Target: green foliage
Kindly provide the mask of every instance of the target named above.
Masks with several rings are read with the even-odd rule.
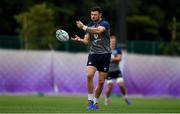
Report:
[[[150,7],[149,8],[147,12],[148,12],[148,16],[154,19],[159,23],[161,23],[165,16],[165,12],[162,10],[164,9],[162,9],[158,6],[157,5],[153,5]]]
[[[180,42],[180,22],[177,21],[176,17],[173,17],[171,21],[169,23],[168,27],[172,34],[172,39],[170,40]]]
[[[156,21],[147,16],[143,16],[136,15],[128,17],[128,23],[130,27],[130,31],[131,33],[129,34],[134,34],[133,38],[134,37],[139,36],[146,38],[145,40],[154,40],[151,38],[157,38],[158,33],[157,28],[158,30],[158,25]],[[144,35],[144,36],[141,35],[145,34]]]
[[[16,22],[13,17],[14,15],[19,13],[25,10],[26,10],[32,5],[33,1],[31,0],[26,0],[28,1],[22,0],[17,0],[19,1],[13,0],[14,1],[4,0],[0,0],[0,18],[1,16],[0,21],[0,34],[3,35],[11,35],[9,34],[14,35],[15,33],[15,29],[17,25]]]
[[[131,15],[138,14],[140,11],[139,7],[141,6],[142,2],[141,0],[132,0],[128,2],[128,14]]]
[[[177,56],[178,55],[179,57],[180,53],[180,42],[177,42],[173,41],[169,43],[162,43],[160,46],[161,50],[162,48],[162,53],[165,55],[173,55]]]
[[[21,27],[17,29],[20,36],[25,42],[25,48],[28,49],[44,49],[53,48],[52,45],[53,43],[53,46],[56,46],[54,37],[55,26],[54,23],[54,15],[55,13],[53,9],[46,7],[48,6],[44,3],[42,4],[40,4],[36,5],[29,10],[29,11],[16,15],[15,18],[17,21],[21,26]]]
[[[176,42],[180,42],[180,24],[179,19],[180,11],[180,7],[178,7],[180,1],[176,0],[175,1],[169,0],[165,1],[161,0],[154,1],[150,0],[135,0],[123,1],[115,0],[111,1],[107,0],[63,0],[59,1],[45,0],[44,1],[38,0],[34,0],[28,1],[20,0],[16,1],[0,0],[0,17],[2,17],[0,20],[0,26],[1,24],[0,33],[2,35],[16,35],[15,29],[19,35],[23,39],[24,47],[27,49],[47,49],[52,48],[56,49],[61,50],[69,46],[63,46],[67,43],[58,42],[54,35],[56,29],[59,28],[65,29],[69,34],[70,36],[79,35],[83,38],[84,32],[78,29],[75,24],[75,20],[80,20],[86,24],[90,21],[90,15],[89,11],[92,6],[97,5],[101,6],[103,10],[103,17],[108,20],[111,26],[111,34],[115,34],[117,35],[121,33],[119,22],[123,21],[121,16],[127,16],[128,27],[128,40],[137,40],[160,41],[166,41],[171,42],[170,39],[175,39]],[[128,10],[127,14],[121,13],[126,10],[120,9],[124,7],[120,7],[123,2],[127,3],[127,10]],[[172,24],[173,20],[172,19],[174,16],[176,19],[176,23]],[[78,46],[74,43],[70,43],[74,47]],[[171,28],[176,27],[175,30]]]
[[[180,42],[180,22],[176,22],[176,41],[179,42]]]
[[[135,16],[128,17],[128,22],[133,23],[136,25],[140,25],[138,24],[147,26],[152,27],[157,27],[157,25],[156,21],[151,19],[151,18],[147,16],[143,16],[133,15]]]

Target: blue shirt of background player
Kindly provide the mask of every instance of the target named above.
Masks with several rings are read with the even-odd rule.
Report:
[[[109,72],[119,71],[120,70],[119,66],[119,62],[111,61],[110,64],[109,68]],[[111,55],[116,56],[119,54],[122,54],[121,48],[120,47],[116,47],[116,48],[111,50]]]
[[[91,27],[96,27],[101,26],[105,27],[106,31],[100,34],[96,34],[88,32],[85,33],[88,34],[89,34],[90,38],[90,54],[102,54],[111,53],[110,44],[110,27],[109,23],[105,20],[101,18],[98,22],[91,22],[86,26]]]
[[[117,56],[115,55],[122,54],[121,48],[119,47],[117,47],[111,51],[112,53],[112,55]]]

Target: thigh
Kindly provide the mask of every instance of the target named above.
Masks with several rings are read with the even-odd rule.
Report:
[[[87,76],[92,76],[93,77],[96,71],[96,67],[92,66],[87,66],[86,68],[86,72]]]

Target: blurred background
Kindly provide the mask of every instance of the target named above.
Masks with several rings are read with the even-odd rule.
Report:
[[[0,94],[15,94],[20,93],[25,94],[32,93],[45,94],[43,93],[62,94],[86,94],[85,77],[85,69],[88,51],[88,47],[72,41],[65,42],[61,42],[56,39],[55,34],[56,30],[60,28],[66,30],[70,36],[78,35],[83,36],[84,32],[76,28],[75,20],[80,20],[86,24],[90,21],[90,8],[95,5],[101,6],[103,10],[103,18],[109,21],[111,28],[111,34],[117,36],[118,40],[118,44],[123,50],[123,59],[120,65],[122,70],[129,95],[152,96],[167,96],[180,97],[180,24],[180,0],[120,0],[38,0],[21,0],[15,1],[1,0],[0,3],[0,82]],[[120,94],[116,85],[113,89],[113,94]],[[95,84],[98,82],[95,79]]]

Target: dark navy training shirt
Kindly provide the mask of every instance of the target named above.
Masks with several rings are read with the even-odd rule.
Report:
[[[96,27],[101,26],[105,27],[106,30],[102,33],[100,34],[96,34],[88,32],[85,33],[88,34],[90,37],[90,52],[88,53],[93,54],[100,54],[111,53],[110,44],[110,27],[109,23],[105,20],[104,19],[100,19],[99,22],[95,23],[97,22],[92,22],[87,25],[89,27]]]

